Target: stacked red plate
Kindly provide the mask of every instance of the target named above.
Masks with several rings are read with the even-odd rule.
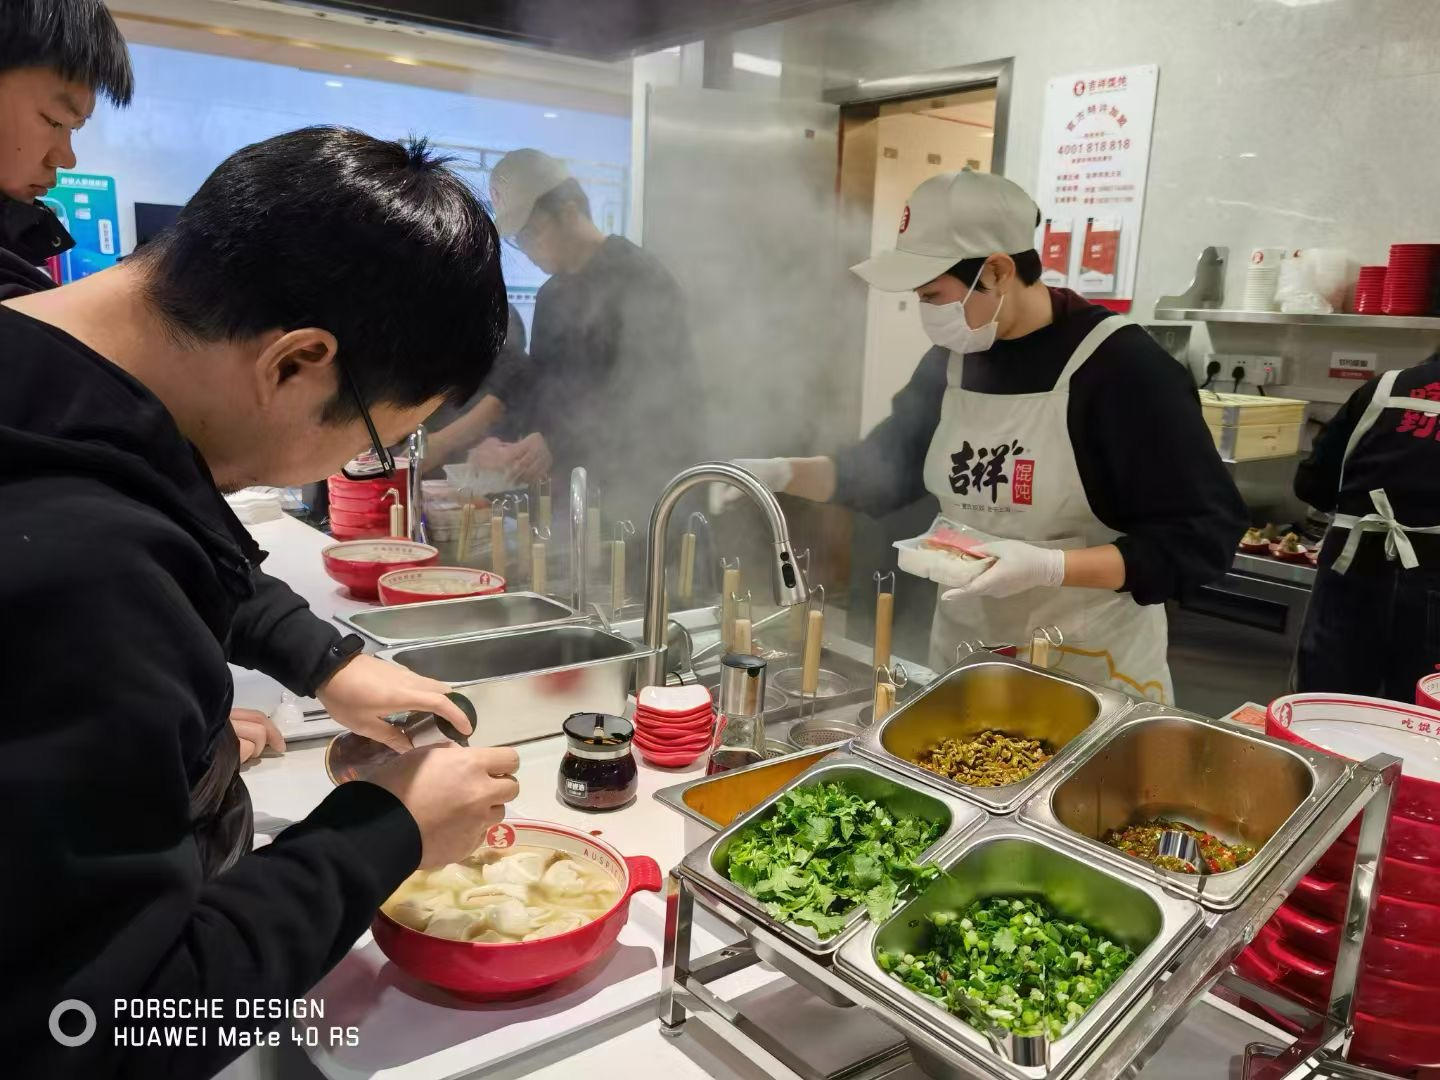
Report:
[[[1383,313],[1384,290],[1388,267],[1384,265],[1361,266],[1355,287],[1354,313],[1378,315]]]
[[[1440,268],[1440,244],[1392,244],[1385,282],[1383,304],[1383,314],[1395,316],[1422,316],[1428,314],[1433,306],[1437,272]]]
[[[1382,1069],[1402,1071],[1440,1059],[1440,1023],[1423,1010],[1424,992],[1440,965],[1440,712],[1392,701],[1335,694],[1297,694],[1276,700],[1267,711],[1267,734],[1360,761],[1383,751],[1403,758],[1402,776],[1397,789],[1356,992],[1356,1033],[1350,1060]],[[1358,841],[1358,820],[1319,860],[1236,963],[1242,973],[1314,1008],[1328,999]]]
[[[715,714],[710,691],[702,685],[676,687],[645,687],[639,694],[633,722],[635,732],[633,742],[644,760],[660,767],[677,768],[692,764],[710,750],[713,737]]]

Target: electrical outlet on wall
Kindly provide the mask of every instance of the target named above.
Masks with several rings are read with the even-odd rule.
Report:
[[[1288,366],[1287,359],[1281,355],[1211,353],[1206,360],[1219,363],[1220,369],[1212,384],[1212,388],[1225,389],[1234,385],[1239,370],[1240,391],[1253,393],[1256,387],[1264,387],[1287,384]]]

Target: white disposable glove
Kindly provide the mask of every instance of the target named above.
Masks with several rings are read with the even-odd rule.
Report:
[[[966,585],[942,593],[942,601],[984,596],[1008,597],[1039,587],[1058,587],[1063,584],[1065,569],[1064,550],[1044,548],[1017,540],[999,540],[990,542],[976,552],[995,557],[995,562]]]
[[[769,458],[765,459],[735,459],[730,463],[751,473],[772,492],[782,491],[793,480],[793,469],[789,460],[785,458]],[[713,484],[710,489],[709,508],[711,514],[717,514],[736,501],[745,497],[742,491],[729,484]]]

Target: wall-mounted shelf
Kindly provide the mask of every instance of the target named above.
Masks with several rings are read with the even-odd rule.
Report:
[[[1367,315],[1344,313],[1320,314],[1296,314],[1228,309],[1192,308],[1156,308],[1154,318],[1161,321],[1194,321],[1260,325],[1305,326],[1375,330],[1440,331],[1440,317]]]

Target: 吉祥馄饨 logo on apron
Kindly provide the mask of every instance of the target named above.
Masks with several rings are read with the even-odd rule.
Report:
[[[1011,503],[1029,505],[1032,499],[1034,468],[1034,460],[1015,457],[1025,451],[1017,439],[991,448],[981,447],[976,451],[966,439],[959,451],[951,455],[952,468],[949,475],[949,482],[953,492],[959,495],[979,494],[988,491],[992,505],[997,502],[1000,485],[1010,486]],[[1013,465],[1014,479],[1007,471],[1007,465]]]

